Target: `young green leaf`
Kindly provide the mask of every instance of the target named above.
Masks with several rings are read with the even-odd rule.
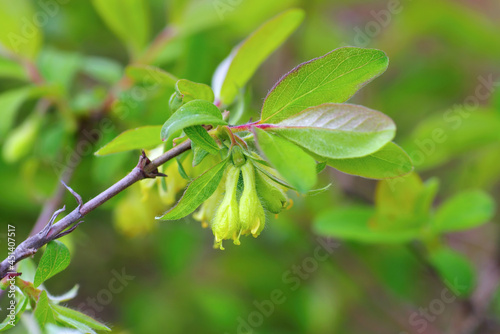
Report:
[[[49,302],[46,291],[43,289],[36,304],[36,307],[34,311],[34,315],[37,321],[42,328],[49,323],[56,323],[55,315],[52,306]]]
[[[119,81],[122,77],[123,69],[119,62],[108,58],[99,57],[95,57],[84,57],[82,60],[81,71],[87,75],[104,83],[110,84],[114,84]]]
[[[430,211],[428,206],[425,211],[420,204],[422,193],[426,193],[426,188],[418,175],[414,173],[411,173],[401,178],[385,180],[378,182],[375,195],[376,209],[376,215],[374,218],[379,226],[388,230],[395,230],[406,229],[412,227],[421,227],[428,222]]]
[[[21,318],[21,316],[24,312],[29,302],[29,298],[25,296],[25,295],[21,293],[17,293],[19,299],[18,299],[16,303],[15,314],[14,320],[13,321],[10,317],[6,317],[5,320],[0,323],[0,332],[5,331],[14,327],[18,323]]]
[[[122,133],[115,138],[96,152],[95,155],[102,156],[115,153],[138,149],[150,149],[162,144],[162,142],[159,137],[162,126],[146,126],[128,130]]]
[[[49,300],[53,303],[59,303],[70,300],[76,297],[78,292],[79,286],[80,285],[75,285],[72,289],[58,296],[55,296],[51,295],[48,291],[47,293]]]
[[[110,331],[112,330],[100,322],[82,313],[72,309],[58,305],[52,305],[53,310],[56,312],[56,317],[61,320],[61,316],[71,319],[86,326],[96,330]]]
[[[193,100],[183,105],[166,121],[161,130],[161,139],[168,142],[177,136],[179,136],[184,128],[196,125],[228,125],[222,118],[222,115],[218,108],[213,104],[204,100]]]
[[[65,245],[61,242],[56,240],[48,243],[45,251],[40,260],[40,262],[35,275],[33,286],[37,287],[47,280],[65,269],[69,265],[70,261],[70,255],[69,251]]]
[[[270,134],[263,130],[255,128],[255,133],[259,147],[262,152],[281,175],[287,181],[300,192],[304,193],[310,190],[315,184],[317,180],[316,167],[316,162],[310,155],[304,152],[301,148],[290,142],[278,136]]]
[[[472,265],[469,260],[462,255],[451,249],[447,248],[442,248],[432,252],[429,256],[429,261],[436,269],[443,281],[455,295],[462,297],[468,296],[473,290],[476,284],[476,274]]]
[[[444,203],[440,207],[436,214],[433,227],[436,232],[445,232],[467,230],[481,225],[487,222],[493,218],[495,211],[495,204],[492,198],[487,194],[481,191],[464,191],[449,199]]]
[[[325,162],[330,166],[340,171],[345,173],[373,179],[382,179],[399,177],[410,173],[413,169],[412,161],[411,160],[404,150],[394,143],[390,142],[376,152],[366,156],[358,158],[344,159],[329,159]]]
[[[388,58],[383,51],[372,49],[365,49],[350,47],[343,47],[335,50],[321,57],[299,65],[281,79],[268,94],[264,103],[260,123],[278,123],[302,111],[307,108],[326,103],[343,103],[356,93],[360,88],[384,72],[388,65]]]
[[[43,116],[39,113],[35,111],[20,125],[11,132],[9,134],[5,141],[2,151],[2,156],[6,162],[13,163],[23,158],[32,150],[43,121]]]
[[[358,206],[351,207],[332,209],[318,215],[313,224],[315,232],[321,235],[336,238],[366,243],[406,243],[418,237],[420,232],[416,229],[409,229],[397,231],[379,228],[370,221],[375,213],[372,207]]]
[[[293,33],[303,20],[304,16],[304,11],[297,9],[291,9],[273,18],[258,28],[255,32],[233,49],[230,55],[218,67],[214,75],[212,85],[216,94],[217,100],[219,100],[225,105],[231,104],[241,88],[243,88],[261,64]]]
[[[327,159],[341,159],[361,157],[371,154],[379,150],[394,138],[396,129],[394,122],[387,116],[377,111],[361,106],[346,104],[325,104],[309,108],[296,115],[268,128],[268,131],[275,133],[295,143],[313,153]]]
[[[0,94],[0,104],[2,107],[1,119],[0,124],[0,140],[4,138],[7,132],[12,126],[14,122],[17,112],[22,103],[29,97],[31,92],[33,88],[28,86],[13,90],[5,91]]]
[[[184,129],[185,134],[190,138],[192,142],[199,146],[199,147],[212,154],[217,154],[220,149],[216,142],[207,132],[202,126],[198,125],[196,126],[188,127]]]
[[[33,60],[35,59],[42,43],[42,33],[40,27],[33,19],[36,13],[32,5],[32,1],[28,0],[18,0],[14,1],[6,0],[0,0],[0,43],[8,49],[18,55]]]
[[[177,80],[176,87],[176,92],[180,95],[183,102],[184,103],[194,100],[204,100],[213,103],[214,101],[214,93],[210,87],[210,86],[200,83],[193,82],[185,79]]]
[[[165,71],[160,68],[153,66],[136,64],[127,66],[125,70],[127,76],[132,79],[136,82],[148,86],[162,86],[171,88],[175,88],[176,83],[180,80],[170,73]]]
[[[179,202],[161,217],[157,217],[157,219],[166,220],[177,220],[185,217],[194,211],[214,193],[222,179],[224,172],[229,160],[227,158],[222,161],[208,170],[199,177],[190,183]]]
[[[136,56],[141,52],[148,42],[149,38],[149,13],[148,2],[145,0],[92,0],[93,5],[101,17],[115,34],[127,45],[132,55]]]

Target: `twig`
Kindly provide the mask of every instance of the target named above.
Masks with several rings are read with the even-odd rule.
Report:
[[[56,223],[53,222],[62,209],[55,212],[45,228],[35,235],[30,237],[17,246],[13,254],[13,260],[6,259],[0,263],[0,279],[10,274],[11,262],[16,263],[34,254],[44,245],[53,240],[72,232],[81,222],[81,218],[133,184],[145,178],[152,178],[165,175],[158,172],[157,168],[161,165],[191,148],[191,140],[187,140],[166,152],[155,160],[151,161],[146,157],[144,153],[140,157],[138,165],[126,176],[116,183],[86,203],[83,204],[80,196],[70,188],[66,187],[78,201],[78,207]]]

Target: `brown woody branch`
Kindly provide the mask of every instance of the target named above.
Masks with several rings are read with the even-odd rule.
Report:
[[[158,176],[167,176],[158,172],[158,167],[186,151],[191,148],[191,142],[188,140],[171,149],[152,161],[149,160],[143,152],[138,164],[129,174],[95,197],[84,204],[80,196],[69,187],[66,188],[71,192],[78,202],[78,206],[66,216],[57,222],[54,222],[58,215],[64,211],[64,207],[54,213],[48,223],[41,231],[27,239],[17,246],[13,254],[0,263],[0,279],[6,277],[10,272],[11,266],[28,257],[33,255],[43,246],[49,242],[68,234],[75,230],[77,226],[81,223],[80,219],[107,201],[133,184],[145,178],[154,178]]]

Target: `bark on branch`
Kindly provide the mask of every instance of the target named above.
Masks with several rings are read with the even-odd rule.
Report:
[[[81,223],[80,219],[107,201],[133,184],[145,178],[154,178],[158,176],[167,176],[158,172],[158,167],[186,151],[191,148],[191,142],[188,140],[171,149],[151,162],[144,154],[140,157],[138,165],[126,176],[98,195],[87,202],[83,203],[81,197],[69,187],[66,188],[71,192],[78,202],[78,206],[72,211],[59,221],[54,222],[58,215],[63,212],[65,208],[56,211],[45,227],[41,231],[27,239],[17,246],[13,254],[0,263],[0,279],[4,278],[9,272],[11,266],[28,257],[33,255],[43,246],[49,242],[68,234],[75,230],[77,226]]]

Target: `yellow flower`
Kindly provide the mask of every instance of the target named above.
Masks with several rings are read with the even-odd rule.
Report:
[[[255,183],[255,171],[252,163],[249,162],[241,167],[244,185],[244,189],[240,199],[239,208],[241,227],[241,234],[243,235],[252,234],[255,238],[260,234],[264,227],[265,223],[265,215],[263,207],[257,195]]]
[[[223,250],[222,241],[226,239],[234,239],[234,244],[239,244],[239,234],[240,228],[238,204],[236,195],[239,176],[240,174],[240,168],[230,165],[227,169],[226,173],[225,192],[224,198],[216,212],[212,225],[212,230],[215,237],[215,242],[214,247]]]

